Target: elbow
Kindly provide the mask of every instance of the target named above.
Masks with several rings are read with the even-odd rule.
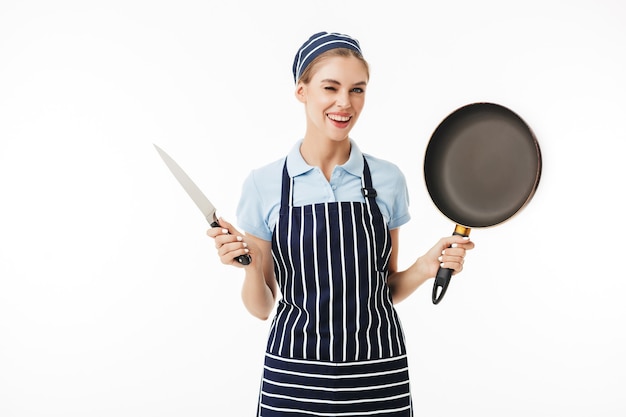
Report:
[[[256,317],[256,318],[262,321],[267,321],[269,318],[269,314],[258,314],[254,316]]]
[[[250,312],[253,316],[261,321],[267,321],[269,318],[269,314],[260,313]]]
[[[258,319],[262,321],[267,321],[270,316],[271,311],[262,310],[250,308],[247,308],[248,312],[253,316]]]

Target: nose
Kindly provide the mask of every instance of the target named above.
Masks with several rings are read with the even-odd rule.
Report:
[[[348,91],[340,91],[337,96],[336,103],[339,107],[346,108],[351,106],[350,97],[350,95]]]

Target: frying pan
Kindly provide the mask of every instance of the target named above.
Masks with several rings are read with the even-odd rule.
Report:
[[[441,213],[456,224],[453,235],[468,236],[472,228],[483,228],[497,225],[511,218],[527,205],[535,193],[539,182],[542,164],[540,148],[534,133],[519,115],[504,106],[493,103],[482,102],[465,105],[450,113],[439,125],[430,138],[424,157],[424,179],[432,201]],[[433,304],[438,304],[445,294],[452,276],[452,270],[440,267],[435,278],[432,295]]]

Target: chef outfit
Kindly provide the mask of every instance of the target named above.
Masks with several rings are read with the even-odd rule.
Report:
[[[386,283],[391,244],[388,224],[400,225],[409,220],[406,183],[398,168],[393,164],[362,154],[353,142],[350,157],[344,166],[336,168],[326,186],[354,196],[354,190],[341,189],[336,177],[341,177],[354,188],[357,179],[359,197],[350,200],[328,201],[334,199],[308,200],[303,192],[295,199],[299,187],[318,174],[301,157],[298,143],[282,164],[279,200],[275,205],[265,192],[260,192],[258,185],[268,186],[267,173],[276,171],[280,160],[252,173],[244,184],[243,196],[238,209],[239,224],[249,233],[267,239],[267,229],[273,228],[271,239],[276,278],[282,295],[272,322],[268,339],[257,414],[262,417],[351,416],[382,415],[392,417],[407,417],[412,415],[408,368],[404,335]],[[250,210],[262,206],[267,212],[253,214]],[[385,216],[378,203],[381,194],[385,196],[381,205],[385,207]],[[354,168],[362,168],[361,175],[355,176]],[[313,187],[312,194],[320,192],[319,187]],[[265,222],[265,231],[257,226]]]

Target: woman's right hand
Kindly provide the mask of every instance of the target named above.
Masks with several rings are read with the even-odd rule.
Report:
[[[258,255],[258,250],[255,249],[255,245],[246,241],[243,234],[238,231],[233,225],[220,218],[219,221],[220,226],[211,228],[207,230],[207,235],[214,239],[218,255],[222,263],[228,265],[234,265],[240,267],[246,267],[238,262],[235,258],[242,255],[251,255],[254,263],[255,251]]]
[[[259,319],[266,320],[274,307],[278,290],[273,268],[273,259],[271,255],[271,242],[260,239],[251,235],[245,236],[231,224],[219,218],[220,227],[212,228],[207,231],[207,235],[214,239],[218,256],[223,264],[236,266],[244,269],[245,273],[241,294],[243,302],[249,312]],[[252,258],[249,265],[243,265],[234,258],[248,254]]]

